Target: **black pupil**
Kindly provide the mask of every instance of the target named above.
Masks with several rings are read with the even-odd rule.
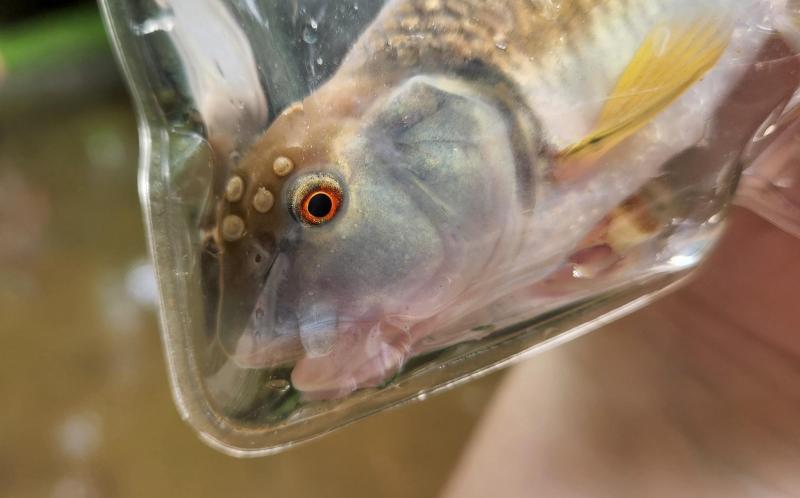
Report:
[[[308,203],[307,209],[309,214],[317,218],[323,218],[329,215],[333,207],[332,201],[330,197],[323,193],[316,193],[311,198]]]

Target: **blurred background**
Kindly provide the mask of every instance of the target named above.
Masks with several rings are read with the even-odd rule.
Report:
[[[279,455],[257,460],[238,461],[207,448],[179,418],[169,393],[155,313],[155,284],[148,260],[136,189],[137,145],[135,118],[109,49],[95,2],[76,0],[2,1],[0,10],[0,345],[0,497],[50,497],[55,498],[193,496],[392,497],[435,496],[444,484],[497,383],[498,374],[416,404],[375,416],[320,440]]]

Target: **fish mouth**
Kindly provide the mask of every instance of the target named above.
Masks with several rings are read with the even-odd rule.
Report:
[[[356,309],[340,297],[317,295],[315,300],[304,302],[291,297],[290,259],[280,252],[269,265],[267,277],[253,293],[259,296],[243,307],[245,295],[228,294],[229,308],[228,335],[220,337],[227,356],[241,369],[291,368],[291,384],[308,400],[322,400],[343,398],[356,390],[381,386],[394,376],[413,355],[433,325],[431,314],[441,311],[439,307],[419,309],[412,314],[405,305],[402,315],[379,304],[367,309]],[[243,286],[238,286],[239,292],[246,292]],[[431,296],[425,293],[426,303]],[[422,296],[411,300],[421,301]]]
[[[238,368],[252,370],[258,369],[291,368],[291,384],[308,400],[337,399],[361,389],[381,386],[394,376],[417,351],[420,343],[440,321],[432,321],[432,317],[451,307],[464,290],[451,295],[414,294],[391,304],[381,300],[363,308],[329,289],[317,293],[313,298],[307,296],[308,289],[298,289],[292,270],[293,260],[286,252],[243,239],[238,246],[220,256],[220,291],[216,327],[216,341],[222,354]]]
[[[337,304],[323,298],[306,303],[298,302],[292,293],[296,291],[291,284],[290,272],[292,263],[287,255],[279,251],[268,259],[262,255],[263,266],[257,271],[247,265],[227,267],[228,273],[222,275],[223,290],[220,294],[217,327],[217,340],[222,350],[239,368],[260,369],[290,366],[303,360],[311,360],[337,354],[336,347],[343,347],[340,338],[348,336],[350,330],[363,328],[365,321],[350,319]]]
[[[219,293],[218,297],[215,330],[216,341],[224,355],[232,359],[237,366],[247,369],[277,367],[292,363],[305,354],[297,331],[291,320],[287,320],[287,315],[280,313],[279,290],[288,270],[288,259],[281,252],[272,250],[270,246],[249,238],[240,240],[236,247],[229,248],[220,258]]]
[[[273,252],[256,241],[242,239],[240,244],[220,255],[216,325],[216,342],[224,355],[241,369],[293,368],[292,380],[295,388],[313,397],[342,396],[358,388],[377,385],[399,368],[408,357],[411,347],[410,329],[385,318],[385,310],[373,309],[353,314],[348,312],[346,304],[321,297],[308,303],[296,302],[290,280],[291,258],[279,250]]]
[[[410,331],[381,321],[352,321],[340,323],[333,333],[329,332],[327,351],[320,355],[306,355],[295,364],[291,376],[292,385],[303,393],[304,398],[310,400],[334,399],[343,397],[358,389],[380,386],[400,370],[412,352],[412,337]]]
[[[264,368],[280,366],[296,362],[306,358],[318,358],[331,354],[340,332],[340,326],[347,328],[349,321],[343,320],[335,314],[335,308],[321,304],[314,304],[298,317],[289,307],[268,308],[275,300],[268,294],[271,290],[268,285],[257,302],[243,331],[237,341],[231,356],[241,368]]]
[[[291,380],[293,387],[302,393],[305,400],[320,400],[341,398],[359,389],[379,386],[401,369],[413,351],[412,334],[405,328],[392,325],[381,319],[355,320],[336,315],[329,306],[319,304],[305,310],[304,314],[296,319],[283,319],[271,324],[251,321],[238,340],[231,357],[240,368],[266,368],[284,366],[292,366]]]

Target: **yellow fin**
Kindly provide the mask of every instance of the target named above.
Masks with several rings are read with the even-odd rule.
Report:
[[[659,26],[651,31],[619,79],[600,114],[596,125],[586,138],[562,151],[559,156],[564,159],[575,159],[602,154],[620,143],[639,130],[674,101],[716,64],[728,45],[732,29],[731,24],[723,13],[708,13],[687,24],[673,23]]]

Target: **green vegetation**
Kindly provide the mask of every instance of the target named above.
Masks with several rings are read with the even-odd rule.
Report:
[[[55,63],[65,63],[72,59],[107,49],[107,40],[98,10],[93,5],[65,11],[60,11],[5,28],[0,30],[0,67],[9,73]]]

